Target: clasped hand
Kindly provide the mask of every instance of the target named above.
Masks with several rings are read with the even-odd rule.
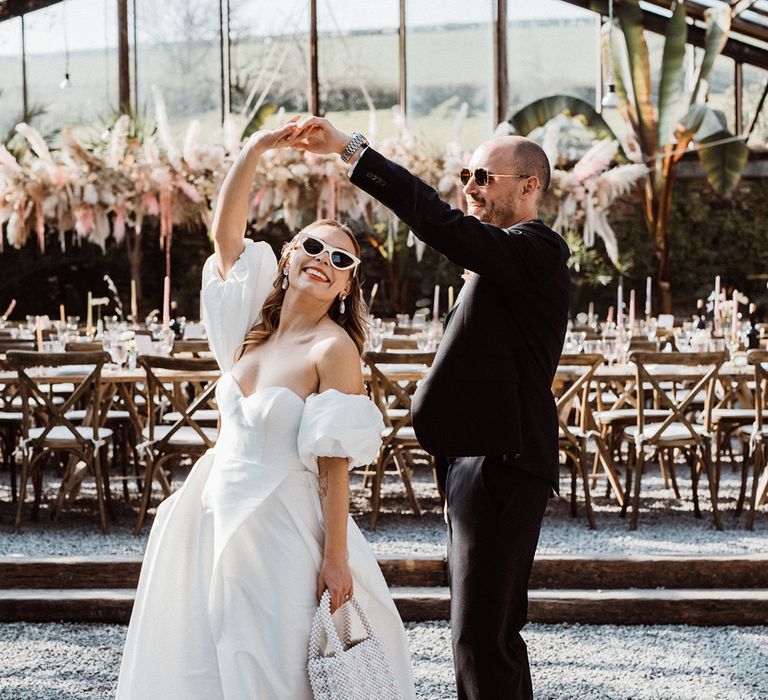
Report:
[[[303,121],[297,116],[282,126],[269,130],[261,130],[253,134],[249,139],[248,146],[260,151],[264,151],[274,148],[290,147],[318,154],[342,153],[351,137],[333,126],[327,119],[319,117],[309,117]]]

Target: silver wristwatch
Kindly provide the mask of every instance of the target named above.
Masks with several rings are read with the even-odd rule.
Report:
[[[361,147],[368,146],[368,141],[360,132],[353,132],[351,139],[341,153],[341,158],[344,163],[349,163],[351,158]]]

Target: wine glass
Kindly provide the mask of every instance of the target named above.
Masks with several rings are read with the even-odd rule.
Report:
[[[120,341],[113,343],[110,352],[110,354],[114,363],[118,365],[118,370],[127,361],[128,349],[126,344]]]
[[[380,329],[373,328],[369,333],[368,337],[368,341],[369,349],[373,352],[379,352],[382,350],[383,340],[383,335]]]
[[[417,348],[421,351],[427,351],[431,349],[432,339],[428,331],[421,331],[416,334],[416,338]]]
[[[618,357],[619,347],[617,341],[611,338],[604,338],[602,344],[603,353],[609,367],[616,361]]]

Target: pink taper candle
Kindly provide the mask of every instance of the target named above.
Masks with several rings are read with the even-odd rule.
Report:
[[[646,280],[646,293],[645,314],[647,318],[650,318],[652,314],[652,279],[649,275]]]
[[[635,321],[635,304],[636,298],[634,289],[630,290],[629,303],[629,325],[630,333],[632,333],[634,329]]]
[[[732,315],[731,334],[732,342],[736,342],[738,334],[738,297],[737,299],[738,292],[734,288],[732,298]]]
[[[170,323],[170,277],[165,275],[164,282],[163,313],[163,327],[168,328]]]
[[[439,307],[440,289],[440,285],[435,285],[434,296],[433,316],[433,320],[439,320]]]
[[[715,331],[719,330],[720,322],[720,304],[721,282],[719,274],[715,279],[713,314],[713,326]]]
[[[617,308],[616,312],[617,324],[619,327],[623,326],[624,320],[624,303],[623,280],[619,278],[617,294]]]

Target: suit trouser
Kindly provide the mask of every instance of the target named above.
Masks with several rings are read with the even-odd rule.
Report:
[[[462,457],[452,461],[447,478],[446,493],[448,505],[448,565],[451,594],[451,622],[454,663],[459,700],[508,700],[533,698],[532,685],[526,645],[519,633],[527,622],[527,587],[545,508],[552,489],[550,482],[511,465],[499,457]]]

